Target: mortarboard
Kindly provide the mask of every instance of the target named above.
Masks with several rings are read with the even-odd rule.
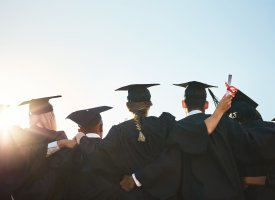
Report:
[[[230,118],[236,118],[239,122],[243,122],[252,120],[257,119],[262,119],[261,115],[260,114],[256,109],[258,105],[257,103],[245,94],[240,90],[238,89],[236,93],[234,98],[232,100],[231,108],[227,111],[227,115],[228,114]]]
[[[19,104],[19,106],[27,104],[29,104],[29,112],[32,114],[36,115],[45,113],[53,111],[53,107],[52,106],[49,102],[49,100],[53,98],[58,98],[62,96],[60,95],[58,95],[56,96],[45,97],[41,98],[33,99],[26,101],[23,102]]]
[[[232,101],[232,104],[236,103],[234,102],[239,102],[241,101],[246,103],[256,109],[258,105],[257,103],[241,91],[240,92],[239,88],[235,96]]]
[[[152,86],[161,85],[159,84],[134,84],[126,86],[117,89],[114,91],[128,91],[128,95],[127,98],[129,102],[135,102],[150,101],[151,96],[149,90],[147,88]]]
[[[174,85],[187,88],[187,87],[202,88],[204,89],[213,87],[217,87],[218,86],[214,86],[207,84],[195,81],[191,81],[189,82],[178,84],[174,84]]]
[[[178,84],[173,84],[176,86],[184,87],[186,88],[185,93],[185,99],[188,100],[192,100],[196,101],[200,100],[205,101],[206,99],[206,88],[208,88],[212,98],[213,98],[215,105],[217,100],[213,93],[209,88],[214,87],[218,87],[216,86],[215,86],[207,84],[200,82],[195,81],[191,81],[189,82]]]
[[[101,116],[100,113],[106,111],[110,109],[112,109],[112,107],[106,106],[99,106],[101,107],[96,107],[88,109],[80,110],[73,112],[66,117],[68,119],[70,119],[76,123],[81,127],[84,127],[89,125],[94,124],[95,121],[101,120]]]
[[[270,121],[275,121],[275,118],[274,118]]]

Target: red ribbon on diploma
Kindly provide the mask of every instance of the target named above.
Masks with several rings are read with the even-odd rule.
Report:
[[[229,92],[231,96],[235,97],[235,93],[236,94],[238,90],[236,87],[229,85],[226,81],[225,83],[226,87],[228,92]]]

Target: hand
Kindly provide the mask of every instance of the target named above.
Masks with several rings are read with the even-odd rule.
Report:
[[[134,181],[132,177],[133,176],[124,175],[121,181],[120,180],[120,185],[122,189],[128,192],[130,191],[136,186]]]
[[[216,111],[221,113],[224,114],[231,106],[232,101],[233,97],[230,95],[225,95],[220,101],[216,109]]]
[[[76,140],[73,140],[64,139],[57,141],[57,143],[60,148],[72,148],[77,144]]]

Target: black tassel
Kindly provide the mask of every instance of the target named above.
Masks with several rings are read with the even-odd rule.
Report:
[[[215,105],[216,108],[219,102],[218,98],[216,97],[212,91],[208,88],[208,90],[212,98]]]

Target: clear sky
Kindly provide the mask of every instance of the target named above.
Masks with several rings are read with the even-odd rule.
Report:
[[[258,109],[265,120],[271,120],[275,115],[275,94],[274,90],[275,82],[275,1],[271,0],[148,0],[50,0],[46,1],[34,0],[0,0],[0,104],[9,104],[14,112],[12,116],[17,123],[26,124],[28,117],[27,105],[19,109],[16,105],[22,101],[34,98],[61,94],[62,98],[50,100],[55,110],[59,129],[64,129],[71,138],[75,134],[77,126],[69,120],[65,120],[66,116],[75,110],[104,105],[113,106],[112,110],[104,112],[105,134],[111,126],[132,117],[125,105],[127,93],[113,91],[122,86],[134,83],[159,83],[162,85],[150,88],[152,96],[153,106],[150,111],[150,115],[158,115],[163,111],[172,112],[179,120],[185,114],[181,106],[184,90],[171,84],[195,80],[219,86],[219,88],[213,90],[219,98],[226,92],[224,84],[230,72],[233,76],[233,84],[239,88],[259,104]],[[213,111],[212,103],[208,113]]]

